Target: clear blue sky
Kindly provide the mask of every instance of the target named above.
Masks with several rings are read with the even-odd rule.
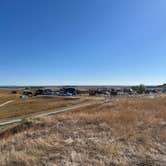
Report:
[[[112,85],[119,84],[161,84],[166,82],[166,0],[0,0],[0,85],[36,85],[59,84],[95,84],[99,85],[108,84]]]

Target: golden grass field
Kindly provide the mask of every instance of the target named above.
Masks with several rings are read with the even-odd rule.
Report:
[[[139,97],[133,98],[124,97],[119,98],[113,98],[102,104],[98,104],[66,113],[35,119],[28,120],[21,124],[10,126],[0,131],[0,162],[2,166],[33,166],[31,165],[40,166],[110,166],[165,166],[166,160],[166,97]]]
[[[0,89],[0,104],[1,104],[7,101],[13,100],[13,102],[6,105],[2,107],[0,107],[0,120],[2,119],[11,118],[15,117],[28,115],[32,113],[34,113],[46,111],[54,109],[59,108],[70,106],[75,104],[79,104],[84,102],[89,101],[89,99],[77,97],[69,97],[51,96],[44,96],[30,97],[23,100],[18,97],[21,95],[17,94],[11,94],[12,89]]]

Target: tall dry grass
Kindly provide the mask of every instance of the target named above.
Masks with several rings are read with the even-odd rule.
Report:
[[[67,113],[56,116],[51,116],[39,119],[33,120],[17,126],[13,126],[1,131],[0,156],[0,162],[2,166],[11,165],[46,165],[50,166],[55,165],[65,166],[82,165],[106,166],[119,165],[125,166],[130,165],[148,166],[152,165],[161,166],[165,166],[166,160],[166,98],[117,98],[115,99],[111,99],[108,103],[98,104],[94,106],[90,106]]]
[[[13,118],[13,117],[24,116],[34,113],[51,110],[54,109],[69,106],[76,104],[78,104],[89,101],[89,99],[80,98],[74,97],[69,97],[51,96],[43,96],[31,97],[24,99],[25,100],[19,98],[19,94],[11,94],[10,91],[5,91],[5,92],[1,90],[0,93],[0,104],[10,100],[13,100],[13,102],[6,105],[2,107],[0,107],[0,119]]]

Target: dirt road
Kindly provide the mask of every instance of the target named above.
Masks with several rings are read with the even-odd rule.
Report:
[[[14,100],[10,100],[2,104],[0,104],[0,107],[2,107],[10,103],[14,102]]]
[[[56,114],[72,110],[79,108],[84,107],[95,104],[96,103],[84,103],[86,104],[81,104],[77,105],[64,108],[52,110],[53,111],[42,112],[28,115],[30,116],[34,115],[33,118],[35,118],[45,116]],[[17,117],[15,118],[5,119],[0,121],[0,126],[2,126],[11,124],[20,122],[25,118],[23,117]]]

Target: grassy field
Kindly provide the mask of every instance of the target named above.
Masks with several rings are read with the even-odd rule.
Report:
[[[50,96],[43,96],[31,97],[24,99],[23,100],[18,97],[21,95],[17,94],[11,94],[12,89],[0,89],[0,105],[5,102],[10,100],[14,101],[4,106],[0,107],[0,119],[11,118],[19,116],[23,116],[28,115],[32,113],[34,113],[51,110],[54,109],[64,107],[82,103],[89,101],[90,100],[86,98],[74,97],[68,97]]]
[[[5,102],[9,100],[13,100],[16,99],[17,95],[16,94],[12,94],[11,91],[13,90],[7,89],[0,89],[0,105]]]
[[[107,166],[129,166],[165,166],[166,160],[166,97],[148,98],[139,98],[118,98],[112,99],[106,103],[98,104],[59,115],[30,120],[21,124],[8,127],[0,132],[0,162],[2,166],[11,165],[21,165],[28,166],[32,165],[63,166],[80,166],[84,165]]]

